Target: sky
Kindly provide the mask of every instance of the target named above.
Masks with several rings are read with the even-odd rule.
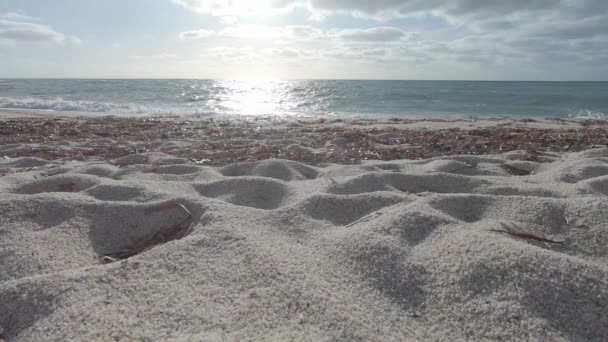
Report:
[[[202,78],[225,79],[418,79],[501,80],[608,80],[608,0],[268,0],[0,0],[0,77],[55,78]]]

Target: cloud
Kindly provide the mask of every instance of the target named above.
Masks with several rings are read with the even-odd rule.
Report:
[[[316,56],[321,61],[333,60],[351,63],[385,63],[382,65],[402,65],[435,66],[431,70],[446,70],[450,64],[450,72],[460,70],[474,71],[481,75],[483,70],[509,79],[543,75],[548,79],[555,79],[565,75],[590,75],[592,79],[608,78],[608,0],[519,0],[497,1],[467,0],[236,0],[229,1],[208,0],[171,0],[189,9],[209,15],[242,17],[258,15],[279,15],[295,8],[309,12],[312,18],[328,18],[332,16],[345,15],[368,19],[379,24],[371,28],[319,29],[315,20],[309,25],[276,27],[243,25],[226,27],[199,38],[217,38],[217,44],[236,44],[229,39],[243,39],[248,44],[264,44],[264,48],[294,48],[298,50],[269,54],[274,58],[288,56],[293,59]],[[432,32],[411,33],[401,28],[380,24],[386,20],[413,16],[426,23],[426,17],[438,18],[444,26]],[[263,52],[246,52],[250,58]],[[323,26],[329,26],[333,20],[327,20]]]
[[[288,34],[283,27],[275,27],[259,25],[243,25],[241,26],[234,26],[225,28],[218,32],[218,35],[222,37],[236,38],[247,39],[275,39],[283,37]]]
[[[304,51],[299,49],[293,48],[282,48],[278,49],[270,49],[264,50],[264,52],[270,55],[278,56],[281,57],[292,58],[302,56],[307,54],[308,53]]]
[[[182,40],[188,40],[206,38],[215,35],[216,32],[212,30],[208,30],[200,29],[199,30],[195,30],[187,31],[179,33],[178,37]]]
[[[224,17],[229,16],[273,15],[286,12],[298,4],[299,1],[282,0],[200,0],[172,0],[172,2],[182,6],[190,10],[201,13]]]
[[[221,17],[220,22],[221,24],[228,25],[235,25],[239,21],[238,17],[234,16],[223,16],[225,17]]]
[[[374,27],[376,28],[364,29],[354,29],[332,30],[329,34],[333,33],[337,37],[346,41],[365,42],[383,42],[396,41],[405,37],[409,34],[398,28],[392,27]]]
[[[129,59],[135,60],[158,61],[173,61],[180,60],[179,56],[173,53],[159,53],[161,54],[145,55],[135,55],[129,56]]]
[[[604,14],[608,13],[608,2],[604,0],[520,0],[498,1],[463,0],[381,0],[377,1],[357,0],[346,1],[340,0],[309,0],[307,7],[312,11],[318,11],[326,14],[345,13],[361,16],[376,18],[382,18],[428,14],[445,17],[455,21],[471,23],[476,21],[495,20],[509,16],[514,17],[533,14],[537,16],[553,15],[557,13],[563,14],[565,18],[577,19],[593,15]]]
[[[317,28],[310,26],[303,25],[297,26],[298,25],[293,25],[287,27],[288,33],[289,31],[290,36],[300,39],[310,39],[317,38],[323,36],[323,31]]]
[[[32,17],[31,17],[19,12],[7,12],[3,13],[0,13],[0,19],[14,20],[21,21],[37,21],[40,19]]]
[[[317,40],[322,39],[332,39],[347,42],[379,42],[377,43],[398,41],[402,39],[411,39],[416,35],[410,32],[407,32],[395,27],[378,27],[366,29],[333,29],[325,31],[311,26],[301,25],[275,26],[253,25],[241,25],[228,27],[218,31],[204,29],[187,31],[179,33],[178,37],[183,40],[210,38],[218,37],[225,38],[256,40],[282,40],[293,43],[296,42]]]
[[[380,20],[399,17],[427,15],[444,18],[448,22],[458,27],[463,27],[476,34],[486,34],[501,33],[525,35],[548,36],[564,39],[575,39],[596,36],[608,35],[608,0],[519,0],[497,1],[465,0],[326,0],[233,0],[229,1],[211,0],[172,0],[173,2],[200,13],[215,15],[252,16],[262,14],[269,15],[283,13],[294,8],[303,8],[309,11],[313,17],[322,17],[343,14]],[[378,27],[376,32],[353,32],[352,39],[370,37],[369,39],[384,37],[388,40],[399,35],[397,31],[380,32]]]
[[[366,0],[235,0],[228,1],[220,0],[171,0],[175,3],[194,11],[214,15],[235,15],[240,16],[257,15],[261,12],[282,12],[297,7],[307,8],[312,12],[318,12],[326,14],[349,13],[356,15],[379,18],[386,17],[405,16],[422,13],[432,13],[445,16],[465,18],[496,18],[517,13],[564,11],[574,17],[579,17],[608,12],[608,3],[604,0],[520,0],[498,1],[463,0],[378,0],[374,1]]]
[[[9,13],[5,13],[0,16],[2,18],[12,18],[10,19],[0,19],[0,39],[13,43],[18,42],[43,42],[66,43],[80,43],[80,40],[76,37],[61,33],[46,25],[34,22],[31,22],[32,18],[16,13],[11,12]],[[30,22],[26,21],[27,18]]]
[[[239,66],[248,65],[252,66],[269,67],[280,64],[295,64],[306,65],[312,59],[317,59],[322,55],[322,51],[314,48],[304,48],[288,47],[260,48],[252,46],[219,46],[208,48],[198,56],[198,61],[205,61],[208,65]]]
[[[604,0],[519,0],[497,1],[463,0],[347,0],[233,0],[229,1],[213,0],[172,0],[173,2],[196,12],[220,16],[247,16],[280,14],[295,8],[306,8],[314,17],[320,17],[343,14],[382,20],[391,18],[424,15],[430,15],[443,18],[456,25],[465,25],[485,32],[518,29],[531,23],[548,22],[565,32],[586,32],[578,26],[591,29],[595,29],[594,33],[606,33],[605,27],[602,23],[608,22],[608,1]],[[577,25],[580,20],[592,22]]]
[[[588,38],[596,36],[608,36],[608,16],[593,16],[570,22],[563,23],[558,25],[554,24],[543,24],[532,26],[530,30],[535,35],[559,38],[573,39],[582,38]]]

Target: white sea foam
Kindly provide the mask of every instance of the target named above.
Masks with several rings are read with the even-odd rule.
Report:
[[[604,120],[608,119],[608,114],[603,112],[588,110],[580,110],[576,112],[569,115],[572,118],[578,119],[599,120]]]
[[[118,104],[109,102],[105,102],[83,101],[85,100],[75,101],[65,100],[60,97],[53,99],[22,98],[0,97],[0,109],[40,110],[49,111],[74,112],[116,113],[143,114],[151,112],[150,108],[132,104]]]

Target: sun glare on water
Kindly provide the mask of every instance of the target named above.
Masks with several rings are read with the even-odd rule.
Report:
[[[230,112],[238,114],[261,115],[275,114],[283,112],[283,108],[285,103],[285,81],[242,80],[240,81],[223,81],[222,85],[225,89],[222,105]]]

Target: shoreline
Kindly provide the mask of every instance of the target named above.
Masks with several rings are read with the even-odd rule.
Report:
[[[40,118],[96,118],[103,117],[136,118],[144,119],[146,118],[182,120],[189,121],[212,120],[238,121],[263,120],[296,121],[300,120],[311,121],[319,120],[332,121],[340,120],[345,121],[383,121],[400,120],[423,121],[488,121],[507,120],[527,122],[532,121],[549,124],[553,122],[570,122],[574,123],[595,122],[608,122],[608,118],[584,117],[570,117],[496,114],[486,115],[451,113],[398,114],[366,114],[340,113],[323,115],[287,114],[190,114],[164,113],[149,113],[145,114],[113,112],[56,111],[58,110],[14,108],[0,108],[0,120],[29,117]]]

